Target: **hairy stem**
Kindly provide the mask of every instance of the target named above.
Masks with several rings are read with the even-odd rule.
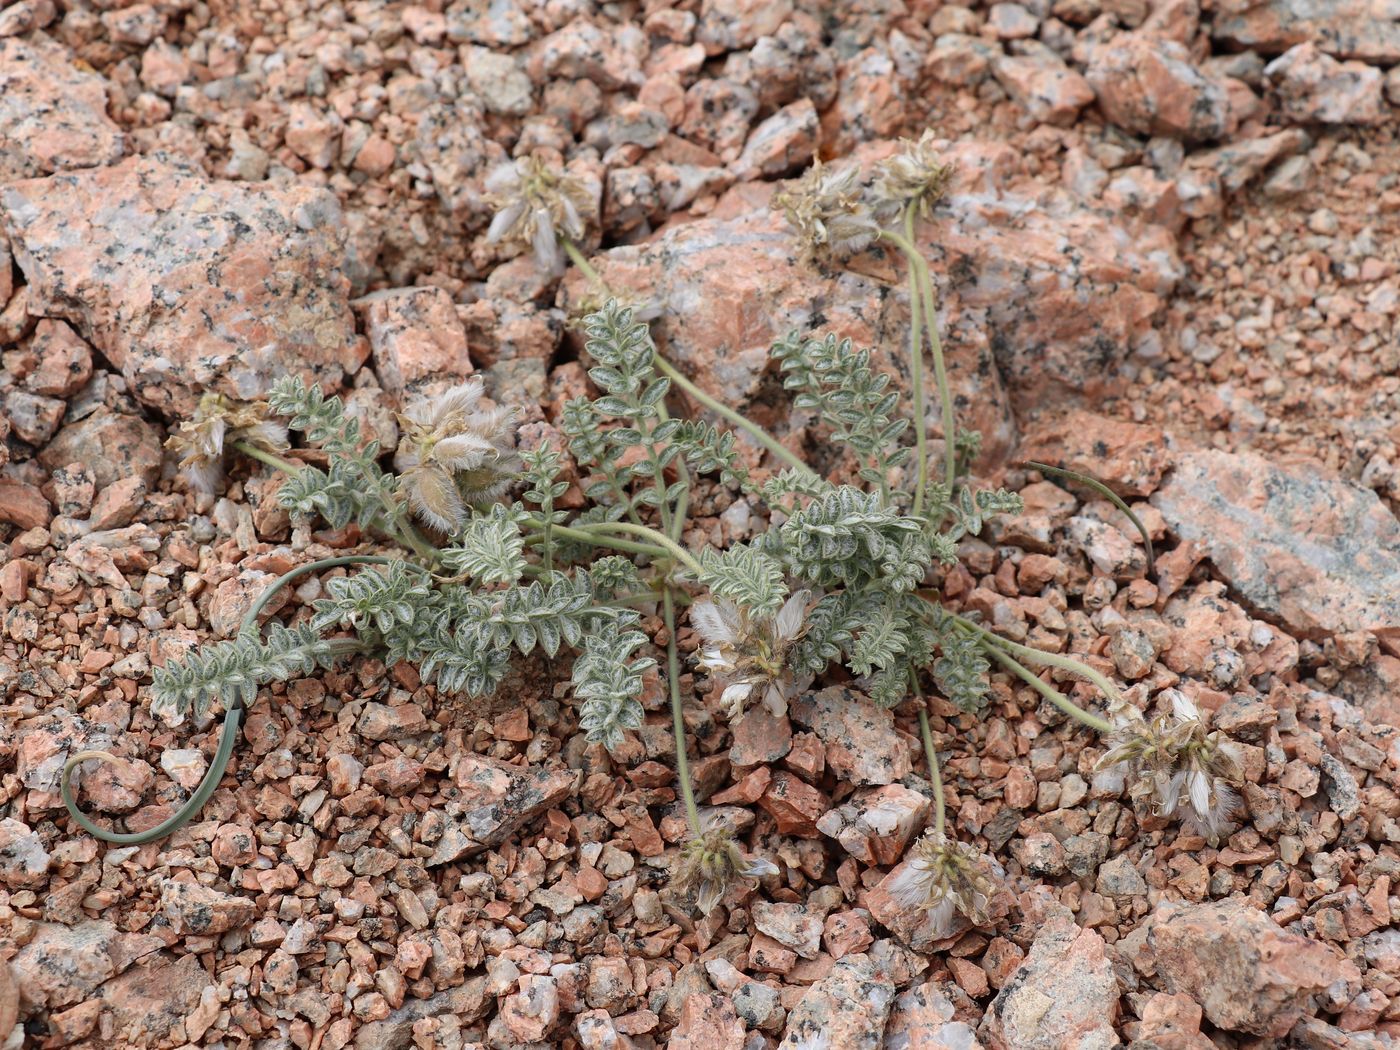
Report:
[[[1045,682],[1023,665],[998,647],[984,642],[983,651],[998,661],[1001,665],[1033,688],[1051,703],[1066,714],[1087,726],[1101,733],[1111,732],[1113,728],[1111,723],[1082,709],[1062,693]]]
[[[704,571],[699,561],[670,537],[646,526],[640,526],[625,522],[600,522],[572,526],[573,530],[593,535],[601,532],[614,531],[640,536],[665,549],[666,553],[698,575]]]
[[[658,370],[698,403],[753,437],[759,444],[790,467],[807,476],[816,477],[816,472],[763,428],[735,410],[725,405],[704,392],[659,353],[654,354],[653,360]]]
[[[586,525],[568,526],[558,525],[552,526],[552,533],[556,536],[596,546],[609,548],[659,559],[665,559],[672,556],[669,550],[659,545],[642,543],[602,534],[593,530],[602,525],[618,526],[631,523],[591,523]],[[534,521],[526,521],[526,527],[537,530],[536,535],[528,538],[527,543],[536,544],[542,541],[543,525]],[[654,534],[654,530],[646,529],[646,534]],[[644,528],[646,526],[630,526]]]
[[[572,239],[560,233],[559,240],[570,259],[585,277],[605,294],[610,295],[611,291],[599,274]]]
[[[916,482],[912,512],[917,518],[922,512],[928,480],[927,443],[927,428],[923,379],[923,344],[919,276],[915,266],[909,267],[910,327],[910,362],[917,463]],[[904,210],[904,236],[912,245],[915,211],[915,205],[911,202]]]
[[[200,811],[216,789],[230,762],[243,712],[242,706],[232,705],[226,712],[215,756],[193,795],[175,814],[155,827],[139,833],[118,833],[101,827],[90,820],[77,806],[71,782],[72,773],[77,766],[88,760],[117,763],[117,757],[105,751],[83,751],[70,756],[64,764],[60,781],[60,794],[71,819],[98,840],[117,845],[141,845],[164,837],[179,829]]]
[[[288,459],[243,440],[237,440],[232,443],[232,447],[244,455],[280,471],[291,474],[303,469],[304,465]]]
[[[688,760],[686,752],[686,740],[679,680],[680,674],[679,657],[676,636],[674,603],[670,588],[666,586],[663,590],[663,613],[668,636],[667,648],[669,691],[676,751],[677,775],[689,825],[693,836],[700,837],[703,831],[690,777]]]
[[[940,767],[932,739],[927,712],[922,706],[919,711],[920,728],[934,794],[935,814],[935,832],[940,835],[944,833],[946,821],[946,808],[944,790]]]
[[[881,236],[889,240],[903,251],[911,268],[916,271],[922,292],[924,320],[934,363],[935,379],[940,400],[945,442],[944,466],[946,483],[951,491],[956,482],[956,426],[954,409],[937,322],[937,315],[931,275],[926,261],[915,246],[912,239],[890,231],[882,231]],[[919,425],[923,426],[923,420],[918,420]]]
[[[1144,542],[1148,575],[1155,575],[1155,563],[1153,543],[1147,528],[1137,515],[1130,509],[1124,500],[1103,483],[1094,478],[1076,471],[1033,461],[1026,461],[1023,466],[1037,470],[1046,475],[1076,481],[1094,490],[1115,505],[1129,520],[1139,532]]]
[[[1115,685],[1104,676],[1083,662],[1016,643],[995,634],[973,621],[954,613],[948,613],[958,625],[976,632],[982,640],[1006,652],[1023,658],[1032,663],[1056,667],[1084,678],[1096,685],[1112,703],[1122,703],[1122,698]],[[1104,723],[1105,728],[1112,728],[1108,723]]]

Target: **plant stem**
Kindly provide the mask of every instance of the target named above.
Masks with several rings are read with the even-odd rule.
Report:
[[[383,556],[367,555],[345,555],[317,560],[297,567],[285,573],[268,586],[245,614],[240,624],[240,634],[256,627],[259,615],[276,594],[286,585],[297,578],[320,570],[355,564],[372,565],[386,565],[398,560]],[[404,564],[427,574],[427,569],[406,560]]]
[[[598,273],[571,238],[560,234],[559,240],[573,264],[583,273],[586,278],[606,294],[611,294],[611,291]]]
[[[652,358],[658,370],[698,403],[747,433],[772,454],[792,468],[805,475],[815,477],[817,473],[763,428],[735,410],[725,405],[701,390],[673,365],[657,352]]]
[[[922,706],[919,711],[920,728],[934,794],[935,814],[935,832],[940,835],[944,833],[946,821],[946,810],[944,790],[940,767],[932,739],[927,712]]]
[[[668,536],[644,525],[640,526],[625,522],[599,522],[573,526],[572,529],[592,535],[596,532],[611,530],[644,537],[665,549],[668,554],[698,575],[704,571],[702,566],[696,558]]]
[[[243,440],[239,440],[232,443],[232,447],[249,458],[256,460],[283,472],[293,474],[304,468],[304,464],[297,463]]]
[[[940,400],[945,442],[945,481],[951,493],[956,480],[956,426],[954,408],[947,376],[946,364],[937,325],[937,317],[932,282],[927,262],[915,247],[912,239],[890,231],[882,231],[881,236],[895,244],[904,252],[911,268],[916,269],[923,294],[923,312],[935,369],[935,378]]]
[[[554,525],[551,532],[556,536],[589,544],[662,559],[670,557],[672,552],[658,545],[640,543],[612,536],[602,535],[592,530],[601,525],[620,525],[629,523],[592,523],[587,525],[573,526]],[[542,537],[543,526],[533,521],[525,522],[527,527],[537,529],[537,535]],[[540,542],[534,537],[530,537],[526,542]],[[648,533],[654,532],[648,529]]]
[[[667,651],[669,688],[677,761],[677,775],[691,832],[697,838],[704,834],[690,778],[688,760],[686,753],[686,740],[679,681],[679,657],[676,637],[674,601],[669,587],[663,587],[663,611],[668,637]]]
[[[948,613],[959,626],[973,630],[984,639],[1002,650],[1024,658],[1034,663],[1056,667],[1080,676],[1095,684],[1112,703],[1121,703],[1122,699],[1115,685],[1104,676],[1080,661],[1019,644],[994,634],[973,621],[954,613]],[[1104,722],[1105,729],[1111,728],[1111,724]]]
[[[232,705],[226,712],[215,756],[193,795],[175,814],[155,827],[139,833],[118,833],[101,827],[90,820],[77,806],[71,783],[72,770],[85,761],[94,760],[116,764],[119,760],[109,752],[92,750],[79,752],[69,757],[63,767],[60,782],[60,794],[71,818],[88,833],[99,840],[116,845],[141,845],[173,833],[195,816],[207,802],[221,781],[231,758],[243,712],[241,705]]]
[[[1124,500],[1103,483],[1092,477],[1072,470],[1034,461],[1026,461],[1023,466],[1037,470],[1046,475],[1077,481],[1092,489],[1110,501],[1126,516],[1139,532],[1144,541],[1148,576],[1155,575],[1155,563],[1153,543],[1147,528],[1140,519],[1128,506]]]
[[[1045,682],[1019,662],[996,646],[984,643],[982,648],[1005,668],[1036,690],[1047,700],[1066,714],[1100,733],[1112,732],[1113,727],[1111,723],[1082,709],[1071,701],[1062,693]]]
[[[910,326],[910,362],[915,428],[917,468],[916,483],[912,512],[916,517],[921,514],[926,493],[928,469],[927,458],[927,427],[923,379],[923,339],[920,304],[921,294],[917,269],[911,264],[909,268]],[[914,205],[911,201],[904,210],[904,236],[912,245],[914,236]]]

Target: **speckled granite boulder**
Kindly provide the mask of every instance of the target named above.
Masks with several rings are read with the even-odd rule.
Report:
[[[311,187],[258,187],[208,179],[198,170],[155,157],[136,157],[107,168],[16,182],[0,188],[0,220],[28,285],[30,314],[67,319],[123,372],[134,393],[146,404],[177,417],[191,413],[202,391],[210,389],[245,400],[263,395],[275,378],[293,371],[332,387],[361,362],[349,306],[340,208],[331,194]]]
[[[1360,982],[1356,966],[1328,945],[1280,928],[1271,918],[1246,901],[1233,899],[1194,905],[1183,903],[1162,905],[1148,920],[1146,946],[1138,958],[1167,992],[1188,994],[1203,1006],[1206,1019],[1221,1028],[1275,1038],[1285,1036],[1300,1018],[1315,1013],[1312,998],[1336,982]]]
[[[1281,623],[1294,636],[1318,639],[1337,633],[1365,630],[1400,644],[1400,525],[1372,491],[1330,475],[1319,465],[1299,464],[1279,466],[1256,454],[1203,451],[1180,456],[1174,472],[1151,500],[1179,537],[1200,542],[1225,581],[1259,614]]]
[[[1096,931],[1080,929],[1068,914],[1053,917],[1040,929],[1025,961],[1009,978],[988,1009],[979,1031],[988,1046],[997,1050],[1058,1050],[1063,1047],[1106,1048],[1120,1044],[1113,1026],[1118,1012],[1119,989],[1103,938]]]
[[[124,154],[124,139],[120,128],[106,115],[107,91],[105,79],[76,65],[70,52],[40,33],[29,39],[16,38],[0,39],[0,183],[113,163]]]
[[[840,959],[827,975],[815,983],[791,1012],[780,1050],[798,1050],[819,1045],[841,1050],[879,1050],[896,990],[889,977],[877,969],[870,956],[862,953]]]

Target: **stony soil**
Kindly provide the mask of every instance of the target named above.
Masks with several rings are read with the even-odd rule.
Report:
[[[21,0],[0,7],[0,1047],[531,1048],[947,1048],[1387,1046],[1400,1030],[1400,399],[1400,187],[1392,105],[1399,100],[1400,20],[1365,0],[1029,0],[988,5],[919,0],[460,1],[453,4]],[[1131,804],[1121,777],[1093,771],[1103,743],[1000,675],[984,717],[933,707],[954,829],[1003,865],[1014,904],[999,924],[936,941],[880,887],[931,810],[914,706],[878,713],[840,682],[730,730],[702,676],[686,674],[688,745],[705,806],[722,808],[780,872],[701,919],[666,883],[685,825],[674,794],[674,747],[659,685],[645,727],[612,753],[585,745],[558,666],[523,665],[493,705],[466,704],[372,660],[263,692],[229,774],[198,820],[162,843],[110,849],[70,825],[56,782],[70,752],[110,747],[123,763],[89,769],[79,800],[101,820],[140,831],[179,807],[213,755],[216,725],[167,727],[149,715],[150,669],[206,640],[227,636],[269,578],[312,557],[373,544],[356,532],[293,532],[266,471],[237,464],[221,497],[192,494],[161,442],[207,388],[248,399],[289,369],[342,391],[388,449],[403,399],[478,371],[495,399],[521,405],[527,442],[550,437],[564,401],[586,387],[568,314],[587,288],[486,244],[485,174],[505,158],[534,154],[567,166],[601,202],[589,249],[609,282],[659,307],[657,342],[705,389],[746,410],[830,470],[842,459],[803,415],[789,412],[764,356],[772,338],[811,325],[872,345],[901,381],[906,302],[896,261],[871,251],[838,275],[807,266],[768,198],[815,156],[872,161],[928,126],[945,138],[960,178],[918,239],[933,260],[959,410],[984,433],[980,474],[1022,491],[1025,513],[998,521],[940,581],[947,598],[1017,640],[1088,659],[1140,701],[1179,688],[1239,743],[1247,782],[1231,834],[1217,846]],[[1135,505],[1159,549],[1152,575],[1135,531],[1110,504],[1017,466],[1044,459],[1097,475]],[[696,492],[691,542],[744,538],[763,525],[752,507],[718,488]],[[275,615],[302,615],[322,584],[307,580]]]

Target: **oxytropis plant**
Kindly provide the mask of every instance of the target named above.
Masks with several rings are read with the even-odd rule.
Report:
[[[732,725],[759,707],[780,714],[794,696],[840,668],[872,704],[916,709],[935,799],[933,822],[889,887],[895,899],[947,926],[956,913],[986,923],[1001,869],[949,830],[927,697],[934,692],[972,716],[984,706],[992,669],[1004,670],[1088,728],[1114,737],[1105,762],[1123,767],[1160,813],[1182,812],[1216,838],[1229,817],[1238,772],[1228,746],[1181,697],[1172,712],[1149,720],[1130,706],[1104,676],[1070,657],[1020,645],[949,608],[930,584],[990,515],[1020,509],[1017,495],[973,486],[963,474],[977,439],[956,429],[929,266],[916,247],[917,224],[934,212],[952,177],[928,134],[878,166],[872,174],[815,167],[778,199],[814,265],[835,266],[852,253],[882,244],[902,254],[908,268],[910,404],[871,354],[831,335],[793,333],[772,347],[773,362],[798,407],[813,414],[856,463],[844,476],[824,477],[750,419],[700,390],[659,353],[646,323],[611,296],[579,247],[591,205],[579,184],[530,160],[492,177],[500,209],[490,239],[531,249],[551,271],[568,258],[593,282],[600,306],[581,320],[595,397],[571,400],[557,422],[568,446],[518,450],[511,411],[486,406],[478,379],[408,409],[394,472],[338,400],[291,377],[278,383],[264,406],[207,398],[176,439],[195,480],[213,484],[230,449],[289,473],[277,497],[294,518],[377,532],[398,554],[352,554],[304,564],[278,579],[249,611],[236,639],[205,647],[155,672],[150,705],[171,723],[222,705],[224,733],[206,778],[179,813],[150,831],[122,835],[96,826],[75,807],[70,779],[77,765],[102,753],[75,754],[64,769],[63,795],[76,822],[104,841],[139,844],[172,832],[201,808],[225,772],[244,713],[266,684],[306,675],[356,653],[414,665],[440,693],[479,699],[501,687],[513,659],[569,653],[577,722],[589,740],[612,750],[643,723],[643,680],[655,666],[641,613],[659,613],[664,625],[664,678],[673,715],[679,791],[690,832],[673,874],[706,912],[738,881],[778,875],[775,864],[740,847],[731,828],[699,811],[687,766],[678,628],[685,616],[701,643],[698,657]],[[722,549],[685,546],[691,491],[701,474],[748,502],[767,529]],[[342,566],[308,616],[261,631],[258,620],[277,591],[305,574]],[[1108,716],[1081,709],[1042,675],[1047,670],[1084,678],[1100,690]],[[584,478],[585,509],[563,509],[565,450]],[[287,430],[322,450],[325,470],[285,458]],[[668,396],[678,387],[710,412],[711,419],[675,419]],[[932,363],[940,441],[932,440],[925,403],[925,357]],[[771,468],[753,467],[736,430],[771,455]]]

